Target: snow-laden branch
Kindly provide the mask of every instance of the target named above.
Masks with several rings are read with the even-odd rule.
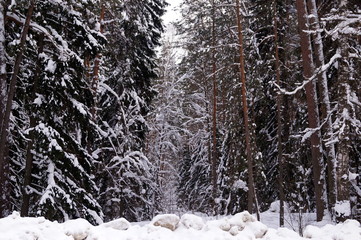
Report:
[[[67,43],[59,33],[54,29],[49,27],[49,30],[36,23],[31,21],[30,23],[30,27],[34,31],[44,34],[44,35],[62,55],[62,57],[74,57],[81,63],[83,63],[83,60],[79,57],[77,53],[70,49]],[[6,14],[6,19],[8,19],[19,25],[24,25],[25,23],[25,19],[17,15],[10,12]],[[98,44],[95,38],[90,35],[86,36],[91,40],[93,44],[98,45]]]
[[[331,67],[335,62],[336,60],[341,58],[341,55],[337,53],[332,57],[328,63],[318,68],[317,67],[316,74],[315,74],[302,83],[302,84],[292,91],[288,91],[280,87],[277,83],[273,82],[273,84],[277,87],[281,94],[288,95],[293,95],[295,94],[302,89],[309,83],[315,79],[319,74],[325,71]]]
[[[337,106],[335,106],[328,114],[326,118],[324,120],[320,125],[319,127],[315,128],[307,128],[300,133],[304,135],[296,135],[293,137],[298,138],[302,138],[301,142],[303,143],[304,142],[309,138],[316,132],[321,130],[326,123],[327,125],[329,118],[333,115],[331,114],[337,110]],[[337,139],[336,139],[332,137],[333,140],[326,142],[326,146],[327,145],[337,142]]]
[[[231,64],[224,67],[218,69],[213,73],[207,75],[206,78],[209,79],[213,77],[213,76],[218,74],[220,72],[224,70],[226,70],[231,68],[235,66],[237,66],[240,64],[238,63],[233,63],[235,64]]]
[[[339,21],[339,23],[330,31],[326,31],[326,33],[334,39],[338,39],[340,34],[345,35],[350,35],[361,36],[361,33],[360,28],[351,27],[352,24],[356,24],[360,22],[361,22],[361,14],[349,14],[345,16],[333,16],[326,18],[322,18],[322,21]]]

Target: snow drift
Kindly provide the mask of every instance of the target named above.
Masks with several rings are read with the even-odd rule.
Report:
[[[216,220],[209,220],[190,214],[185,214],[180,217],[172,214],[158,215],[151,222],[145,223],[130,223],[124,218],[119,219],[96,226],[91,225],[90,223],[83,219],[70,220],[64,223],[53,222],[49,221],[42,217],[34,218],[27,217],[25,218],[20,217],[19,213],[15,212],[13,214],[0,220],[0,239],[5,240],[97,240],[114,240],[118,239],[135,240],[223,240],[254,240],[258,239],[273,240],[299,240],[306,239],[329,240],[361,240],[361,227],[359,222],[353,220],[349,220],[341,224],[335,225],[328,224],[321,228],[313,226],[306,227],[303,238],[295,232],[285,228],[273,229],[256,220],[253,216],[246,212],[239,213],[233,216],[224,217]]]

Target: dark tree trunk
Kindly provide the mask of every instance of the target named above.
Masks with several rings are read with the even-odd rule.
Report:
[[[215,24],[215,7],[214,0],[212,0],[212,71],[213,93],[213,98],[212,121],[212,157],[211,170],[212,192],[212,198],[213,210],[216,215],[217,211],[215,202],[217,193],[217,157],[218,157],[217,150],[217,87],[216,70],[217,70],[216,66],[215,49],[216,45]]]
[[[3,124],[4,112],[5,112],[6,82],[6,68],[5,47],[5,4],[4,0],[1,0],[0,3],[0,132],[1,134]]]
[[[327,72],[323,71],[318,73],[318,83],[317,85],[319,89],[320,95],[321,117],[321,121],[324,122],[323,131],[326,139],[331,139],[333,133],[332,124],[332,120],[330,116],[331,112],[328,83],[326,73]],[[313,31],[312,37],[314,45],[315,55],[314,57],[317,69],[321,69],[322,66],[324,66],[324,57],[322,37],[320,31],[320,26],[317,9],[316,0],[308,0],[308,7],[311,14],[309,18],[311,30]],[[328,200],[328,208],[332,216],[335,203],[337,191],[336,186],[336,159],[334,143],[330,142],[324,145],[326,154],[327,170]]]
[[[93,96],[93,105],[91,109],[92,119],[94,121],[96,121],[97,115],[97,111],[98,99],[97,94],[99,82],[99,75],[100,63],[102,58],[102,54],[100,53],[99,52],[96,56],[94,63],[93,75],[92,79],[91,88]],[[101,3],[100,23],[100,30],[99,28],[100,33],[103,33],[104,31],[104,23],[105,11],[105,7],[103,3]]]
[[[342,58],[339,63],[340,69],[339,67],[338,94],[339,99],[338,104],[338,112],[337,117],[339,122],[337,162],[337,197],[335,207],[336,222],[342,222],[349,218],[351,214],[350,197],[349,167],[350,161],[350,157],[349,153],[350,149],[350,123],[348,118],[351,114],[349,105],[347,101],[350,94],[349,74],[348,63],[349,60],[348,55],[348,43],[345,36],[341,35],[339,41],[340,52]]]
[[[253,170],[253,162],[251,150],[251,140],[249,123],[249,119],[247,99],[246,82],[245,65],[243,45],[243,38],[241,17],[240,10],[239,0],[236,0],[236,7],[237,23],[239,42],[239,71],[241,82],[242,100],[244,119],[245,128],[246,152],[247,165],[248,173],[248,206],[247,208],[250,213],[254,213],[254,206],[256,193],[255,192],[255,186]],[[258,213],[258,210],[255,212]]]
[[[309,81],[309,80],[315,72],[312,55],[312,51],[310,38],[307,32],[309,30],[308,25],[307,13],[305,0],[296,0],[296,4],[298,20],[298,25],[300,33],[300,39],[304,79],[309,82],[305,85],[306,97],[307,102],[308,120],[309,127],[313,132],[310,137],[313,172],[313,180],[315,191],[315,196],[317,216],[317,221],[322,221],[324,214],[325,204],[323,196],[325,191],[324,186],[324,170],[322,154],[322,145],[320,132],[318,129],[320,125],[319,120],[318,103],[315,80]]]
[[[20,65],[22,60],[25,43],[30,24],[30,20],[35,6],[35,0],[31,0],[30,3],[27,14],[24,27],[21,36],[17,57],[16,58],[12,76],[10,80],[10,84],[7,98],[5,111],[3,119],[2,129],[0,139],[0,218],[6,215],[9,208],[9,202],[7,198],[9,193],[8,188],[8,170],[9,166],[8,151],[8,141],[10,118],[11,112],[13,99],[15,94],[17,78],[20,70]]]
[[[278,149],[278,161],[279,169],[278,184],[279,188],[280,214],[280,222],[279,220],[280,227],[284,227],[284,204],[285,198],[284,187],[283,182],[284,184],[284,160],[283,153],[282,130],[282,96],[280,92],[278,92],[276,101],[277,107],[277,129],[278,145],[277,143]],[[277,85],[281,87],[280,78],[281,73],[280,65],[278,41],[278,34],[277,11],[277,2],[278,1],[274,0],[274,33],[275,55],[275,61],[276,81]]]

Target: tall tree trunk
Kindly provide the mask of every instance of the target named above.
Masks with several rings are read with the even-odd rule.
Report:
[[[310,128],[313,132],[310,137],[313,172],[313,179],[315,191],[316,209],[317,221],[322,221],[324,214],[325,202],[323,196],[325,192],[324,185],[324,167],[322,155],[322,147],[320,131],[318,129],[320,125],[319,122],[319,113],[315,80],[310,81],[309,80],[313,75],[315,71],[312,55],[312,51],[310,38],[307,32],[309,28],[306,5],[305,0],[296,0],[296,4],[298,21],[298,25],[300,33],[300,39],[303,68],[303,73],[306,81],[309,81],[305,86],[308,115],[308,123]]]
[[[3,128],[4,130],[4,120],[6,101],[7,84],[6,80],[7,80],[6,72],[5,41],[5,17],[6,13],[5,8],[5,1],[1,0],[0,3],[0,139],[1,139]],[[5,215],[5,205],[6,201],[5,200],[6,196],[5,185],[5,180],[6,178],[4,170],[5,170],[4,153],[6,151],[6,147],[1,145],[3,145],[3,142],[0,142],[0,218]]]
[[[5,111],[3,119],[2,129],[0,139],[0,217],[5,216],[8,210],[8,202],[7,198],[8,192],[8,166],[9,162],[8,155],[8,144],[7,146],[8,139],[10,119],[11,112],[13,99],[15,94],[17,78],[20,70],[20,65],[22,60],[25,43],[30,24],[30,20],[35,6],[35,0],[31,0],[30,3],[27,14],[24,27],[22,31],[17,57],[16,58],[12,76],[10,80],[10,84],[7,98]]]
[[[248,210],[251,214],[254,212],[253,208],[255,200],[255,186],[253,172],[253,162],[251,150],[251,144],[250,139],[251,141],[249,121],[246,85],[245,62],[244,57],[243,42],[242,23],[240,11],[240,7],[239,0],[236,0],[236,6],[237,24],[239,39],[239,52],[240,56],[239,61],[239,71],[241,82],[242,100],[244,119],[245,128],[246,148],[246,154],[248,174],[248,205]]]
[[[30,196],[31,192],[29,190],[31,183],[31,178],[33,162],[33,156],[32,151],[34,143],[35,134],[34,133],[34,129],[36,125],[36,119],[35,112],[30,112],[30,128],[31,130],[29,134],[29,139],[26,154],[26,159],[25,172],[23,188],[23,199],[21,209],[21,216],[28,216],[29,209],[30,203]],[[38,50],[38,58],[34,75],[32,95],[32,100],[35,100],[37,91],[39,84],[39,79],[41,71],[41,65],[40,54],[43,53],[44,36],[43,34],[39,37]]]
[[[318,86],[320,94],[321,108],[321,121],[325,123],[323,129],[326,140],[330,140],[333,134],[332,124],[332,120],[330,116],[331,112],[328,83],[326,73],[327,72],[323,71],[318,74]],[[309,17],[310,25],[313,35],[312,34],[313,40],[315,53],[314,57],[317,69],[321,69],[324,64],[324,57],[322,37],[320,31],[320,26],[316,2],[315,0],[308,0],[308,6],[310,13]],[[330,141],[324,145],[325,147],[327,165],[328,201],[328,208],[332,216],[337,194],[336,183],[336,157],[334,144]]]
[[[278,92],[276,101],[277,107],[277,129],[278,145],[277,143],[278,149],[278,161],[279,169],[278,184],[279,188],[280,214],[280,219],[279,223],[280,227],[284,227],[284,204],[285,198],[284,187],[283,182],[284,184],[284,164],[282,134],[283,136],[282,127],[282,96],[280,92]],[[278,29],[277,16],[278,18],[277,9],[277,0],[274,1],[274,30],[275,58],[276,84],[281,87],[280,78],[280,70],[281,72],[280,65],[279,53],[278,38]]]
[[[219,124],[223,129],[225,125],[225,124],[227,108],[226,101],[226,92],[227,90],[226,85],[224,81],[223,81],[219,84],[221,85],[220,90],[221,88],[221,94],[222,108],[220,112],[221,112],[220,121],[219,119],[220,124]]]
[[[96,56],[94,63],[93,75],[92,79],[91,88],[93,95],[93,105],[91,109],[92,119],[94,121],[96,121],[96,112],[98,102],[97,97],[98,99],[97,94],[99,82],[99,75],[100,63],[102,58],[102,54],[100,53],[99,52]],[[102,34],[104,31],[104,24],[105,10],[105,6],[103,2],[101,0],[101,6],[100,21],[100,25],[99,32]]]
[[[212,194],[212,198],[213,210],[216,215],[216,209],[217,207],[215,203],[217,192],[217,160],[218,156],[217,151],[217,88],[216,69],[217,71],[216,64],[216,60],[215,56],[216,52],[215,49],[216,45],[215,24],[215,5],[214,0],[212,0],[212,71],[213,93],[213,98],[212,121],[212,162],[211,166]]]
[[[340,51],[342,58],[339,64],[339,79],[338,94],[339,98],[338,103],[338,112],[337,117],[339,122],[338,135],[337,169],[337,197],[335,207],[336,222],[342,222],[349,218],[351,214],[350,195],[349,168],[350,158],[349,154],[350,138],[350,120],[351,110],[348,103],[350,92],[348,61],[349,61],[348,54],[348,43],[346,38],[344,35],[340,35],[339,43]]]
[[[0,2],[0,132],[1,134],[3,123],[5,105],[6,87],[6,68],[5,47],[5,6],[5,2],[6,1],[2,0]]]

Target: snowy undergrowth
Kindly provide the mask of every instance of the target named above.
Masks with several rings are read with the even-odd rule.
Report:
[[[126,240],[210,240],[252,240],[256,239],[273,240],[300,240],[304,239],[331,240],[361,240],[361,227],[359,222],[353,220],[349,220],[344,223],[336,225],[327,224],[323,227],[307,226],[304,231],[303,237],[300,237],[296,232],[286,228],[270,228],[255,219],[255,217],[246,212],[214,220],[209,220],[190,214],[185,214],[180,217],[172,214],[158,215],[151,222],[145,223],[130,223],[124,219],[118,219],[95,227],[83,219],[70,220],[64,223],[52,222],[47,220],[42,217],[34,218],[21,218],[18,213],[14,212],[13,214],[0,220],[0,240],[6,240],[97,240],[115,240],[119,239]],[[277,221],[277,214],[274,214],[274,220]]]

